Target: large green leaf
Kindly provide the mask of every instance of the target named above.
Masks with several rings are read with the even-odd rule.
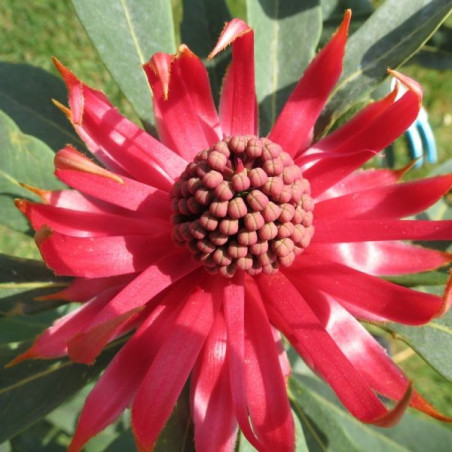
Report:
[[[183,17],[181,25],[181,41],[186,44],[201,58],[206,59],[208,55],[213,49],[225,23],[231,20],[231,15],[227,6],[225,0],[218,0],[214,2],[210,0],[183,0]],[[227,53],[222,53],[210,61],[206,62],[214,98],[217,103],[223,78],[228,60]]]
[[[372,12],[373,8],[372,4],[370,0],[320,0],[321,5],[322,9],[322,14],[323,20],[335,20],[333,21],[341,20],[345,9],[352,9],[354,15],[368,14]]]
[[[151,93],[142,66],[156,52],[175,53],[174,29],[172,15],[171,2],[164,0],[98,0],[94,2],[90,0],[72,0],[78,16],[103,61],[124,94],[140,117],[145,123],[150,124],[154,123],[151,101]]]
[[[362,97],[368,95],[387,76],[387,67],[396,68],[409,59],[430,37],[452,10],[452,4],[450,0],[387,0],[364,24],[361,28],[351,36],[347,45],[344,63],[344,71],[319,121],[317,133],[321,132]]]
[[[452,381],[452,361],[451,357],[452,343],[452,311],[449,311],[444,317],[433,320],[425,326],[413,327],[391,323],[384,325],[384,329],[390,332],[405,342],[417,352],[435,369],[442,375],[450,381]]]
[[[302,2],[293,0],[247,0],[247,9],[248,21],[255,31],[255,65],[257,98],[260,104],[260,132],[263,136],[268,132],[306,66],[313,57],[321,33],[321,11],[319,0],[306,0]]]
[[[311,438],[306,434],[310,451],[324,450],[345,451],[357,450],[361,451],[384,452],[390,451],[419,452],[428,450],[445,452],[449,450],[452,439],[452,431],[443,427],[439,423],[426,418],[406,413],[399,424],[392,428],[376,428],[362,423],[346,412],[334,394],[328,387],[313,376],[294,374],[290,383],[291,393],[293,402],[301,414],[301,419],[307,419],[311,428],[312,434]]]
[[[22,132],[36,137],[47,144],[52,150],[57,151],[68,143],[72,143],[80,147],[83,145],[70,124],[61,112],[51,102],[52,97],[63,102],[68,96],[63,82],[53,75],[39,68],[26,64],[17,64],[0,62],[0,109],[6,112],[16,123],[20,128]]]
[[[28,222],[16,208],[13,203],[14,198],[25,198],[38,199],[20,185],[20,181],[44,189],[56,189],[64,187],[53,174],[53,164],[54,152],[45,144],[36,138],[22,133],[15,123],[4,113],[0,111],[0,212],[0,223],[18,231],[25,232],[30,231]]]
[[[101,355],[93,366],[88,366],[74,363],[66,359],[58,360],[35,360],[22,362],[11,368],[3,369],[0,373],[0,443],[25,429],[43,417],[66,400],[69,396],[73,395],[99,374],[107,365],[123,343],[119,342],[107,347],[106,351]],[[2,368],[23,350],[13,350],[4,346],[0,346],[0,368]]]

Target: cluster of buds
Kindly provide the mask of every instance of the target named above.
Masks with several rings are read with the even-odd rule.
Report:
[[[310,193],[309,181],[303,179],[300,169],[280,146],[266,138],[258,138],[251,136],[233,136],[217,143],[209,149],[201,151],[183,172],[171,191],[173,215],[173,240],[178,244],[188,246],[196,259],[201,261],[209,272],[231,277],[239,268],[252,275],[262,272],[269,274],[276,272],[280,265],[289,266],[294,260],[310,243],[313,233],[313,213],[314,203]]]

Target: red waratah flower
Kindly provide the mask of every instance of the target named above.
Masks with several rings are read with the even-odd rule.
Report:
[[[294,449],[294,426],[286,390],[290,366],[280,340],[283,334],[311,368],[331,386],[350,413],[361,421],[381,426],[394,425],[408,405],[439,419],[445,419],[414,391],[408,380],[356,318],[377,322],[391,321],[411,325],[423,324],[446,311],[450,302],[450,284],[443,299],[388,282],[378,276],[408,274],[433,269],[452,260],[448,254],[398,241],[452,239],[452,221],[400,220],[426,209],[450,189],[452,174],[411,182],[399,182],[404,171],[358,168],[402,134],[418,115],[422,94],[418,83],[395,71],[390,71],[408,90],[396,101],[396,91],[367,107],[338,130],[312,144],[314,124],[340,75],[351,12],[347,12],[340,28],[305,71],[267,137],[258,138],[258,113],[254,89],[253,30],[239,18],[227,23],[210,58],[232,45],[232,62],[226,73],[217,115],[211,95],[207,73],[200,59],[183,44],[175,55],[157,53],[144,67],[151,87],[160,142],[120,115],[101,92],[91,89],[56,61],[68,88],[70,108],[61,107],[102,167],[68,145],[55,155],[56,176],[73,189],[51,192],[34,189],[46,201],[42,204],[21,200],[16,203],[37,231],[35,239],[46,264],[58,274],[76,277],[58,296],[81,303],[81,307],[62,318],[38,337],[32,347],[17,359],[69,357],[76,362],[91,364],[108,342],[134,330],[86,400],[70,450],[75,452],[131,405],[133,431],[140,451],[151,450],[187,379],[191,379],[191,404],[197,450],[232,450],[238,427],[258,450],[287,451]],[[378,395],[396,401],[394,409],[387,409]]]

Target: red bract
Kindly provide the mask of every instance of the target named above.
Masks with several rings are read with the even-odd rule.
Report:
[[[197,450],[233,450],[238,427],[258,450],[289,451],[294,449],[294,425],[286,390],[290,367],[280,341],[283,334],[311,368],[331,386],[346,408],[360,421],[381,426],[393,425],[409,405],[439,419],[446,419],[421,398],[400,370],[357,319],[420,325],[445,312],[450,305],[450,285],[444,299],[393,284],[378,276],[407,274],[430,270],[450,262],[451,255],[400,241],[452,239],[452,221],[402,220],[429,207],[451,188],[451,174],[413,182],[400,182],[403,171],[358,169],[408,128],[419,112],[422,94],[418,83],[399,73],[390,71],[408,91],[396,101],[396,91],[371,105],[334,132],[313,144],[313,129],[317,119],[341,73],[350,15],[348,11],[340,28],[305,71],[267,138],[257,138],[258,112],[254,92],[253,30],[237,18],[226,25],[211,58],[231,44],[233,61],[226,72],[218,115],[211,96],[207,73],[199,58],[183,45],[176,55],[156,54],[144,67],[151,87],[160,142],[120,115],[103,94],[80,82],[67,68],[55,62],[68,87],[70,108],[61,107],[102,167],[69,146],[55,154],[56,176],[73,189],[51,192],[37,190],[45,204],[21,200],[16,203],[37,231],[36,242],[47,265],[59,275],[75,276],[73,283],[56,296],[81,303],[80,308],[63,317],[41,335],[27,352],[16,359],[69,357],[80,363],[91,364],[107,343],[124,334],[133,332],[86,400],[70,450],[75,452],[131,405],[133,429],[139,451],[151,450],[187,380],[191,375],[191,405]],[[379,396],[394,400],[396,405],[388,410]]]

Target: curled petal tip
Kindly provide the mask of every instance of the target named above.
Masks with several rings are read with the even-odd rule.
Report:
[[[52,99],[52,103],[63,112],[70,122],[73,122],[73,117],[71,109],[62,104],[58,101],[56,99]]]
[[[407,89],[415,94],[418,99],[420,105],[422,101],[422,95],[423,95],[421,86],[414,80],[407,76],[395,70],[388,68],[387,72],[394,77],[404,85]]]
[[[410,382],[403,396],[395,406],[394,408],[373,422],[371,423],[377,426],[387,428],[392,427],[398,423],[408,407],[412,399],[414,392],[413,384]]]
[[[148,76],[155,77],[159,80],[162,86],[163,96],[166,101],[168,99],[170,78],[171,72],[171,64],[173,57],[170,55],[162,52],[158,52],[153,55],[148,63],[143,66]]]
[[[229,45],[236,39],[244,34],[252,31],[248,24],[242,20],[237,18],[227,23],[226,23],[221,33],[217,43],[215,47],[212,51],[208,56],[208,60],[212,59]]]
[[[19,185],[29,191],[37,195],[46,203],[48,203],[48,196],[50,192],[47,190],[40,189],[32,186],[25,183],[20,182]]]
[[[23,214],[25,214],[26,213],[28,201],[24,199],[20,199],[18,198],[13,200],[16,207]]]
[[[52,57],[52,60],[56,68],[59,72],[68,86],[69,87],[72,85],[80,83],[77,77],[65,66],[55,57]]]
[[[14,366],[18,364],[23,361],[30,359],[34,357],[34,355],[32,351],[32,347],[23,353],[16,357],[5,365],[4,368],[9,368]]]
[[[56,170],[74,170],[92,174],[110,179],[124,185],[124,181],[117,175],[99,166],[80,152],[70,146],[68,146],[60,151],[55,155],[54,162]]]

